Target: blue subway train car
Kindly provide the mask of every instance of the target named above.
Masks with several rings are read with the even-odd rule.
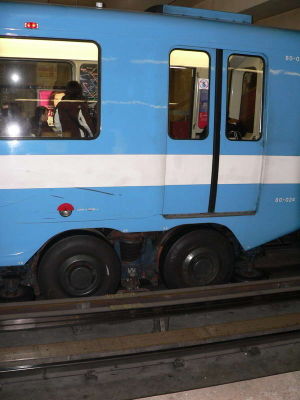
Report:
[[[300,228],[300,85],[300,32],[252,26],[250,16],[173,6],[161,6],[143,13],[58,6],[5,3],[0,5],[0,285],[2,293],[13,292],[15,283],[33,287],[46,298],[97,295],[116,292],[121,283],[136,286],[143,280],[154,281],[159,277],[171,288],[176,288],[228,282],[233,271],[234,261],[239,255]]]

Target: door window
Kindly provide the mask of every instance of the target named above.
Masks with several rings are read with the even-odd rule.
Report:
[[[176,49],[171,52],[170,57],[170,71],[169,94],[169,134],[172,139],[184,139],[188,140],[195,139],[205,139],[208,134],[208,111],[209,89],[209,65],[210,63],[209,56],[206,52],[198,51],[182,50]]]
[[[239,140],[248,141],[259,140],[261,136],[262,114],[263,83],[264,67],[264,62],[261,57],[240,55],[230,55],[228,62],[228,88],[227,111],[227,124],[226,135],[229,140]]]

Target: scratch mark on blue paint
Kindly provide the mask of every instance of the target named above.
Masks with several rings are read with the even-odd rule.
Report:
[[[136,100],[128,101],[107,100],[106,100],[102,100],[102,105],[110,104],[125,105],[139,105],[157,109],[166,109],[167,107],[168,106],[162,105],[157,105],[144,102]]]
[[[64,197],[55,195],[49,195],[52,197],[63,199],[64,199]]]
[[[283,74],[291,76],[295,76],[299,77],[300,75],[300,73],[296,72],[290,72],[288,71]]]
[[[274,75],[279,75],[281,74],[289,76],[298,76],[296,77],[300,76],[300,73],[296,72],[288,71],[280,69],[281,70],[272,70],[271,68],[270,73]]]
[[[142,64],[168,64],[168,61],[164,60],[160,60],[144,59],[134,59],[136,60],[131,60],[131,63]]]
[[[282,70],[278,70],[270,69],[270,73],[274,75],[278,75],[283,73],[285,71],[281,69]]]
[[[108,195],[113,196],[116,194],[112,193],[111,193],[95,189],[86,188],[82,188],[78,187],[75,189],[90,191],[99,193]]]
[[[0,207],[5,207],[15,205],[26,200],[27,199],[20,199],[22,200],[8,201],[7,200],[6,205],[5,203],[0,205]]]

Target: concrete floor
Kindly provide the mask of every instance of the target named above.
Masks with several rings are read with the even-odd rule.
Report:
[[[148,397],[147,400],[300,400],[300,371],[296,371],[296,372],[245,381],[195,390],[159,396]]]

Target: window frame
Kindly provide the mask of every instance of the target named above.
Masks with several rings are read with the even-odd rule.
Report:
[[[263,139],[264,114],[265,92],[266,66],[266,61],[262,54],[256,54],[250,53],[252,54],[242,53],[232,53],[227,56],[226,79],[226,115],[225,132],[225,136],[228,141],[233,142],[257,142]],[[263,64],[263,77],[262,81],[261,102],[261,120],[260,122],[261,130],[259,138],[255,139],[243,139],[245,140],[237,139],[232,139],[228,138],[227,131],[227,122],[229,118],[229,90],[231,86],[232,78],[231,75],[229,79],[229,60],[232,56],[255,57],[260,58]],[[244,74],[247,72],[245,71],[243,75],[244,80]]]
[[[0,39],[21,39],[39,40],[56,41],[75,42],[88,43],[92,43],[97,46],[98,54],[98,58],[96,63],[98,70],[98,88],[97,115],[96,134],[92,137],[75,138],[69,137],[35,137],[31,136],[15,137],[6,137],[0,136],[0,140],[3,141],[29,140],[32,141],[43,140],[41,141],[48,140],[60,141],[63,140],[76,141],[95,140],[100,136],[101,132],[101,106],[100,108],[101,100],[101,88],[102,76],[101,63],[102,49],[98,42],[94,40],[88,40],[64,38],[41,37],[27,36],[8,36],[0,35]],[[74,60],[59,59],[31,58],[2,57],[1,57],[0,54],[0,60],[4,59],[20,61],[24,60],[28,61],[51,62],[68,62],[74,65]],[[74,79],[74,71],[72,71],[72,79]]]
[[[168,71],[168,114],[167,125],[168,137],[173,140],[180,141],[202,141],[207,139],[209,135],[209,126],[210,106],[210,102],[211,98],[210,94],[211,86],[211,54],[206,50],[202,49],[188,48],[183,48],[177,47],[170,50],[169,54]],[[171,136],[170,127],[170,80],[171,75],[170,73],[171,67],[170,63],[171,53],[176,50],[185,51],[201,52],[206,54],[208,57],[208,78],[209,82],[208,105],[208,120],[206,136],[202,138],[175,138]],[[194,111],[195,102],[193,100],[193,108],[192,106],[193,111],[192,116],[189,133],[192,134],[192,127],[193,123]],[[193,98],[195,101],[195,84],[193,87]],[[195,68],[194,66],[190,68]]]

